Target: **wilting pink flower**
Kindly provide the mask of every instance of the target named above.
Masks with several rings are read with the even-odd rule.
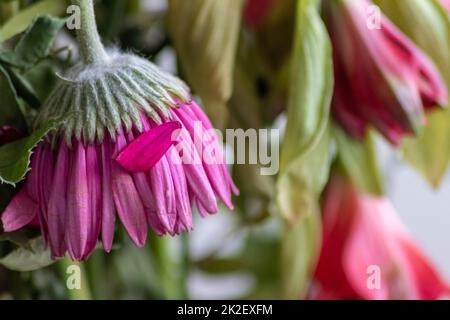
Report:
[[[159,125],[141,112],[142,131],[135,126],[128,130],[123,126],[113,140],[108,134],[102,141],[86,143],[74,137],[70,146],[64,137],[51,137],[38,145],[32,157],[31,170],[23,187],[9,205],[1,217],[6,232],[17,230],[27,225],[37,217],[45,240],[49,244],[54,257],[64,256],[67,250],[74,260],[84,260],[93,252],[100,234],[105,251],[110,251],[113,243],[116,214],[136,246],[144,246],[147,237],[148,225],[159,235],[168,233],[173,235],[192,228],[192,217],[191,206],[195,203],[202,216],[217,212],[217,203],[219,199],[232,209],[231,192],[237,192],[224,163],[184,163],[176,161],[179,157],[175,144],[188,145],[193,152],[201,152],[194,144],[193,122],[201,123],[205,130],[211,128],[210,122],[194,101],[170,109],[171,119],[165,117]],[[217,136],[210,142],[219,150]]]
[[[333,42],[335,73],[335,91],[333,101],[333,114],[336,120],[351,134],[356,137],[364,136],[369,125],[375,126],[392,144],[396,145],[400,143],[402,136],[414,133],[416,128],[426,122],[425,110],[438,105],[446,105],[448,97],[446,88],[432,61],[410,40],[383,15],[378,28],[375,20],[371,25],[368,7],[372,3],[367,0],[326,1],[326,22]]]
[[[244,11],[244,20],[247,25],[251,27],[259,27],[263,23],[267,16],[269,11],[276,0],[247,0]]]
[[[381,197],[376,197],[360,192],[346,178],[336,175],[332,179],[323,199],[323,246],[315,276],[315,283],[311,297],[316,299],[438,299],[450,293],[448,285],[439,275],[433,266],[413,241],[388,200]]]

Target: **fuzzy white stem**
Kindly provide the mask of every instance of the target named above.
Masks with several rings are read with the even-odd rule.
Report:
[[[97,28],[95,17],[93,0],[72,0],[72,3],[80,8],[81,17],[81,28],[76,30],[77,38],[80,48],[80,52],[85,63],[88,64],[103,64],[108,62],[108,56],[101,41]]]

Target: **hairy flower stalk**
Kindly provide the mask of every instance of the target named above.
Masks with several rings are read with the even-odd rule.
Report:
[[[110,251],[113,243],[116,215],[137,247],[145,244],[149,227],[159,235],[168,234],[174,235],[192,228],[192,205],[195,204],[203,216],[217,212],[218,198],[232,209],[231,194],[237,191],[229,175],[220,152],[215,155],[223,161],[207,162],[202,159],[201,148],[212,144],[215,150],[221,150],[216,136],[211,134],[200,146],[194,144],[194,123],[199,123],[204,130],[213,128],[202,110],[191,98],[189,90],[182,81],[162,71],[150,62],[134,55],[104,49],[96,28],[92,0],[73,0],[81,8],[82,28],[76,32],[83,61],[63,75],[44,105],[36,121],[37,128],[53,118],[65,119],[60,127],[38,145],[32,157],[31,168],[24,185],[1,216],[5,231],[13,231],[22,228],[38,217],[45,243],[49,244],[54,257],[63,257],[67,251],[73,260],[84,260],[92,253],[100,236],[105,250]],[[202,161],[193,163],[181,161],[180,149],[192,151]]]
[[[426,122],[425,111],[437,106],[446,106],[448,99],[448,94],[444,83],[438,71],[430,59],[410,40],[383,15],[380,21],[369,21],[368,8],[372,3],[367,0],[331,0],[324,2],[326,21],[333,44],[336,85],[333,100],[333,114],[336,120],[351,134],[356,137],[364,136],[369,126],[375,126],[393,145],[399,145],[403,136],[415,134],[417,128]]]

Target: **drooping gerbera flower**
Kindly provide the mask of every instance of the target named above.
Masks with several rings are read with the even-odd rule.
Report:
[[[84,260],[92,253],[100,236],[105,250],[111,251],[114,235],[116,215],[137,247],[145,244],[149,227],[159,235],[168,234],[174,235],[192,228],[192,204],[196,205],[203,216],[217,212],[218,199],[232,209],[231,193],[237,191],[227,171],[217,138],[210,130],[212,126],[200,107],[193,101],[187,88],[180,80],[160,70],[149,62],[136,56],[115,51],[107,52],[103,49],[95,25],[92,0],[72,1],[80,6],[82,14],[82,28],[76,31],[84,61],[73,68],[64,76],[49,97],[37,119],[36,126],[42,125],[49,119],[64,119],[63,124],[36,147],[31,162],[31,168],[24,185],[2,215],[3,228],[8,232],[20,229],[38,217],[44,240],[49,244],[54,257],[64,256],[67,251],[73,260]],[[206,161],[203,152],[205,147],[215,150],[215,161]],[[185,161],[187,149],[197,161]],[[206,137],[199,137],[195,127],[200,126]]]
[[[447,282],[440,276],[433,265],[415,243],[396,213],[390,202],[386,198],[369,195],[360,191],[345,177],[335,174],[331,180],[323,200],[323,245],[314,279],[315,283],[311,298],[318,299],[394,299],[429,300],[443,298],[450,293],[450,289]]]
[[[369,125],[375,126],[393,145],[398,145],[404,135],[414,134],[417,127],[425,123],[425,111],[438,105],[446,105],[448,97],[446,88],[435,66],[427,56],[383,15],[379,25],[369,25],[368,6],[372,4],[369,0],[331,0],[325,2],[325,19],[333,43],[335,72],[335,90],[332,108],[335,119],[351,134],[356,137],[364,136]]]

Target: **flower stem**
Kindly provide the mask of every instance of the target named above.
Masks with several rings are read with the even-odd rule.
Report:
[[[80,48],[80,52],[85,63],[88,64],[105,64],[108,60],[108,56],[101,41],[97,28],[95,17],[93,0],[72,0],[72,3],[80,8],[81,20],[80,28],[76,29],[77,38]]]
[[[67,288],[67,296],[69,300],[90,300],[92,297],[89,285],[89,282],[87,278],[87,273],[84,267],[84,264],[71,261],[69,258],[62,258],[57,263],[57,267],[59,270],[60,275],[67,287],[67,277],[71,275],[68,273],[69,269],[67,268],[74,266],[78,266],[79,270],[80,282],[80,288]]]

